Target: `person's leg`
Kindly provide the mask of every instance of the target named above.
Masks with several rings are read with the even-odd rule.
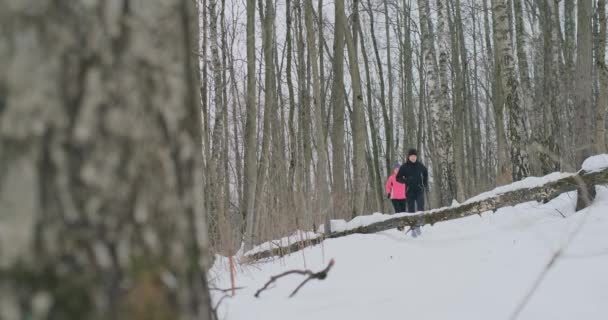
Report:
[[[424,211],[424,205],[425,201],[424,196],[424,192],[419,192],[417,195],[416,199],[416,203],[417,211]]]
[[[393,206],[395,213],[400,212],[399,210],[400,208],[399,200],[391,199],[391,202]]]
[[[416,211],[416,203],[417,193],[419,192],[411,191],[411,190],[407,192],[406,197],[407,212],[410,213],[415,213]],[[415,231],[416,226],[414,225],[412,226],[411,227],[411,236],[416,237],[417,235]]]
[[[417,211],[424,211],[424,191],[423,193],[422,191],[417,193],[415,200],[417,209]],[[417,236],[421,234],[421,229],[422,221],[418,221],[418,223],[414,229],[413,231],[415,232]]]
[[[407,212],[412,213],[414,213],[416,208],[415,209],[416,201],[416,193],[412,192],[408,192],[406,202],[407,208]]]
[[[406,212],[406,199],[401,199],[399,200],[393,200],[395,204],[395,212],[398,213]],[[402,227],[397,227],[397,230],[402,231],[404,230],[404,227],[400,226]]]
[[[399,211],[398,211],[399,213],[406,212],[406,199],[397,200],[399,201]]]

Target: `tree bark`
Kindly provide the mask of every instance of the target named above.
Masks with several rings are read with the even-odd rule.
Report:
[[[292,76],[292,58],[293,54],[292,35],[292,25],[291,4],[291,0],[286,0],[286,49],[287,53],[286,70],[286,76],[288,92],[289,108],[288,122],[289,140],[290,151],[289,160],[289,171],[288,176],[290,181],[294,181],[296,168],[298,162],[297,143],[294,119],[296,111],[294,86]],[[291,191],[296,191],[294,184],[290,184]]]
[[[346,201],[346,195],[344,171],[345,156],[344,155],[344,117],[345,115],[343,90],[344,86],[343,73],[344,45],[345,37],[344,32],[346,24],[344,17],[344,0],[336,0],[334,4],[335,18],[334,48],[333,65],[332,104],[333,115],[332,137],[332,171],[333,175],[332,188],[332,199],[334,207],[333,212],[334,215],[341,215],[347,210]],[[329,221],[330,217],[328,216],[325,223],[326,233],[331,233]]]
[[[452,54],[453,85],[452,88],[454,122],[452,126],[453,130],[453,162],[455,185],[454,195],[458,202],[465,201],[467,191],[465,188],[465,177],[469,177],[467,185],[471,186],[475,184],[475,176],[472,172],[475,165],[475,157],[469,152],[469,159],[465,161],[465,151],[469,146],[468,141],[472,131],[473,125],[469,110],[470,107],[467,102],[468,94],[467,80],[468,64],[460,14],[460,1],[456,0],[453,16],[449,25]],[[444,5],[449,9],[449,4],[447,1]],[[450,14],[445,18],[449,20]]]
[[[608,68],[606,65],[605,49],[607,32],[606,13],[606,0],[598,0],[597,5],[600,31],[598,35],[598,42],[596,58],[596,67],[599,77],[599,95],[597,103],[595,139],[595,153],[604,153],[608,152],[608,146],[606,143],[606,126],[605,121],[608,110]]]
[[[384,122],[385,144],[385,167],[386,173],[390,174],[392,169],[391,168],[393,141],[392,110],[387,104],[386,100],[384,75],[382,63],[375,32],[374,8],[372,8],[371,0],[368,0],[368,13],[370,20],[370,33],[378,70],[380,102]]]
[[[316,144],[315,144],[318,157],[316,177],[316,183],[317,199],[319,199],[320,215],[319,220],[323,219],[328,216],[331,216],[330,211],[332,209],[330,201],[329,186],[327,166],[328,154],[325,137],[324,126],[322,115],[321,94],[321,83],[319,73],[318,56],[317,47],[315,44],[315,38],[313,20],[313,10],[311,1],[305,1],[304,8],[309,60],[312,69],[313,81],[313,103],[315,107],[315,121],[316,127],[315,132]]]
[[[414,80],[413,73],[411,37],[411,23],[410,6],[405,6],[404,2],[404,28],[403,51],[402,55],[404,60],[405,94],[404,99],[402,96],[404,108],[403,113],[405,134],[404,145],[404,149],[411,148],[415,145],[416,139],[415,119],[413,93],[413,84]]]
[[[256,75],[255,66],[256,62],[255,55],[255,0],[247,0],[247,6],[246,10],[247,20],[246,28],[247,32],[247,87],[246,120],[244,138],[245,144],[244,149],[244,156],[245,160],[244,167],[244,193],[241,208],[243,216],[246,220],[244,238],[244,249],[249,251],[253,246],[256,216],[255,207],[255,200],[257,176],[257,124]]]
[[[522,0],[513,0],[515,14],[514,14],[516,23],[515,25],[517,54],[519,71],[522,87],[524,91],[524,99],[528,99],[531,92],[531,88],[527,55],[525,50],[526,46],[526,37],[524,25],[524,14],[522,8]]]
[[[494,44],[494,51],[489,43],[490,32],[486,25],[486,40],[488,53],[488,57],[494,57],[492,62],[494,77],[492,85],[492,97],[494,109],[494,114],[496,137],[496,150],[498,173],[497,171],[496,183],[499,185],[507,184],[513,181],[513,173],[510,165],[511,161],[509,155],[509,147],[507,141],[507,134],[505,126],[505,93],[503,88],[502,69],[502,65],[499,57],[498,42],[498,26],[499,20],[495,11],[487,8],[487,0],[484,0],[483,3],[486,14],[492,13],[492,24]],[[507,31],[506,35],[508,38],[508,26],[505,26]],[[485,16],[486,22],[489,17]],[[506,15],[506,8],[503,10]]]
[[[361,85],[361,79],[358,60],[356,35],[358,30],[358,0],[354,0],[353,5],[353,33],[349,31],[346,25],[344,25],[345,30],[347,50],[349,59],[353,101],[353,110],[351,120],[353,152],[353,208],[352,217],[358,216],[364,214],[365,194],[366,186],[368,185],[367,176],[367,169],[365,158],[365,146],[367,137],[363,101],[363,95]]]
[[[211,43],[210,48],[212,61],[211,66],[213,77],[213,103],[215,107],[215,119],[212,131],[212,139],[209,177],[208,182],[208,189],[211,194],[209,201],[209,208],[208,217],[210,238],[212,247],[218,250],[220,234],[219,227],[220,219],[226,215],[222,207],[224,194],[223,178],[222,174],[223,170],[223,144],[224,126],[223,117],[225,106],[223,95],[223,78],[222,73],[223,67],[220,59],[219,46],[220,36],[217,29],[217,0],[209,0],[210,33]]]
[[[440,200],[440,206],[449,205],[455,197],[456,182],[454,162],[454,148],[452,138],[452,108],[448,99],[449,93],[448,65],[449,57],[449,52],[448,5],[446,0],[437,0],[437,18],[438,20],[437,29],[439,45],[439,72],[437,81],[438,91],[431,91],[431,101],[434,94],[436,103],[431,104],[431,115],[434,138],[433,137],[434,144],[433,148],[435,153],[433,160],[438,170],[436,173],[441,177],[439,180]],[[426,21],[431,18],[426,16]],[[429,38],[429,43],[433,40]]]
[[[582,163],[584,159],[591,155],[593,147],[593,139],[592,106],[592,92],[593,88],[592,71],[592,63],[593,59],[592,54],[592,5],[591,1],[585,0],[578,0],[577,17],[578,21],[577,28],[577,48],[574,91],[575,113],[575,124],[574,128],[575,142],[575,166],[579,167]]]
[[[198,81],[199,64],[194,53],[198,46],[197,17],[194,1],[180,1],[122,2],[117,6],[103,2],[72,1],[55,6],[36,4],[7,7],[1,3],[3,31],[0,48],[11,42],[12,51],[0,53],[6,72],[0,73],[0,83],[6,84],[6,102],[0,109],[1,132],[0,137],[0,203],[3,231],[0,235],[0,318],[9,319],[145,319],[213,319],[205,269],[211,266],[205,213],[202,200],[205,190],[202,162],[200,85]],[[170,287],[162,280],[171,278]],[[15,42],[8,39],[30,39]]]
[[[392,44],[390,34],[390,24],[389,26],[390,19],[388,5],[388,0],[384,0],[385,22],[386,51],[386,55],[388,83],[388,102],[389,114],[391,123],[390,128],[393,129],[394,127],[394,115],[393,94],[394,86],[392,61],[391,52],[391,48]],[[398,143],[399,139],[394,138],[393,130],[391,130],[391,142],[390,149],[386,150],[390,152],[390,157],[388,157],[390,162],[387,171],[390,173],[392,169],[390,165],[398,158],[394,155],[396,151],[395,149],[395,139]]]
[[[515,73],[515,67],[512,52],[513,52],[511,42],[509,38],[509,30],[507,12],[507,0],[492,0],[496,23],[495,40],[496,38],[496,50],[498,57],[497,65],[500,64],[500,70],[502,90],[504,94],[504,107],[508,113],[508,136],[510,145],[509,150],[512,167],[512,179],[516,181],[524,178],[528,176],[530,172],[527,151],[526,152],[527,133],[523,117],[521,90],[518,79]]]
[[[304,37],[304,24],[303,19],[305,19],[303,9],[305,1],[297,1],[297,24],[298,32],[296,33],[297,39],[298,70],[299,112],[299,141],[301,144],[301,160],[299,168],[300,172],[297,180],[301,186],[301,190],[299,194],[301,198],[300,202],[304,215],[301,220],[303,225],[310,224],[312,217],[312,209],[308,200],[311,194],[310,175],[312,160],[311,122],[310,91],[308,69],[310,63],[306,64],[306,45]]]
[[[476,159],[475,163],[477,167],[477,171],[476,178],[478,187],[475,191],[483,190],[481,186],[483,180],[482,175],[486,170],[486,161],[483,161],[481,129],[481,118],[482,116],[480,104],[481,104],[479,75],[477,41],[477,13],[475,10],[471,10],[471,18],[473,26],[473,53],[472,57],[473,61],[473,68],[474,80],[472,81],[474,89],[474,104],[473,113],[475,126],[472,141],[474,153]]]
[[[384,212],[384,191],[382,183],[383,176],[380,169],[379,142],[378,131],[376,126],[375,115],[373,111],[372,87],[370,69],[370,65],[366,50],[365,51],[364,39],[360,23],[359,25],[360,45],[364,63],[366,80],[366,91],[367,109],[370,129],[372,153],[372,169],[375,181],[373,185],[376,192],[377,201],[379,205],[380,212]]]

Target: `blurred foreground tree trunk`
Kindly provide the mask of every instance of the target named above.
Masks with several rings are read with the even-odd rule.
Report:
[[[134,2],[128,1],[3,1],[0,6],[0,161],[0,319],[211,319],[211,311],[205,269],[209,266],[206,219],[202,199],[201,122],[197,60],[193,50],[198,46],[197,11],[193,1],[183,0]]]

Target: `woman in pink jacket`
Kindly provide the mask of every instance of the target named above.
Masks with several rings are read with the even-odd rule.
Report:
[[[388,198],[391,199],[392,204],[396,213],[405,212],[406,210],[406,185],[396,181],[396,176],[398,172],[401,165],[397,162],[394,166],[393,174],[389,177],[386,183],[386,193]]]

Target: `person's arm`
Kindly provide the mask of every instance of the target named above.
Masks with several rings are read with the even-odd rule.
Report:
[[[385,193],[390,197],[391,192],[393,183],[394,176],[390,176],[387,181],[386,184],[385,188],[386,192]]]
[[[423,183],[424,187],[427,188],[429,187],[428,182],[428,172],[427,167],[421,164],[422,165]]]
[[[406,174],[405,165],[401,165],[401,166],[397,174],[396,179],[397,182],[404,184],[406,183],[406,179],[405,176]]]

